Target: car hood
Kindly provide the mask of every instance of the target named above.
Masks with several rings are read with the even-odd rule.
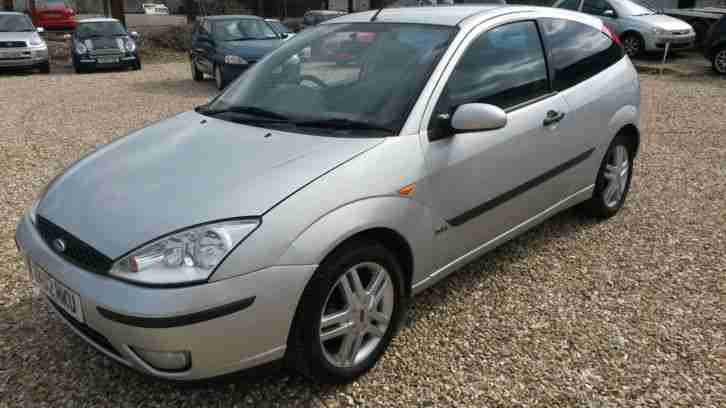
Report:
[[[259,216],[310,182],[344,162],[382,142],[380,138],[335,138],[284,132],[242,125],[203,116],[194,112],[188,112],[138,131],[107,146],[79,161],[52,183],[37,208],[37,213],[113,259],[147,242],[169,233],[205,222],[245,216]]]
[[[283,43],[283,39],[267,39],[263,40],[228,41],[223,43],[222,47],[225,53],[239,56],[244,58],[255,59],[260,59],[277,48]]]
[[[29,41],[33,36],[34,32],[0,32],[0,42],[11,41]]]
[[[636,16],[635,18],[652,26],[667,30],[686,30],[692,28],[689,24],[683,21],[673,17],[662,14],[650,14],[652,15]]]

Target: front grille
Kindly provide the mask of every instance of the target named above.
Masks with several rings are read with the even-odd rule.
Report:
[[[41,216],[36,216],[37,228],[43,240],[61,256],[66,260],[85,270],[97,273],[105,273],[109,271],[113,263],[112,259],[101,253],[48,220]],[[57,251],[54,245],[54,241],[58,239],[64,240],[65,246],[65,250],[61,252]]]
[[[55,311],[59,313],[67,322],[80,332],[96,345],[108,352],[120,358],[123,358],[121,354],[116,350],[106,337],[93,329],[91,327],[76,320],[52,301],[49,302],[53,307]]]
[[[689,31],[687,30],[683,30],[679,31],[678,30],[674,31],[671,31],[671,34],[676,35],[684,35],[689,34]]]
[[[25,41],[0,41],[0,48],[23,48],[27,47],[27,45]]]

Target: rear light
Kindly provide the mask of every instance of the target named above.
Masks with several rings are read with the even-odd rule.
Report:
[[[618,36],[612,33],[612,31],[605,25],[603,25],[601,31],[606,35],[614,42],[618,45],[622,47],[622,44]]]

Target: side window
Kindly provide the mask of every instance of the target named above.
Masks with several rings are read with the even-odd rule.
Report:
[[[485,33],[471,43],[452,73],[435,109],[431,128],[441,130],[440,115],[451,115],[455,108],[465,103],[483,103],[490,104],[506,109],[549,93],[549,86],[544,54],[535,23],[531,21],[525,21],[500,26]]]
[[[568,20],[547,18],[541,20],[541,26],[548,51],[550,65],[553,72],[553,86],[555,91],[561,91],[577,84],[599,73],[621,59],[624,54],[622,48],[611,39],[607,34],[592,27],[578,22]]]
[[[559,4],[555,7],[559,8],[577,11],[579,6],[580,0],[564,0]]]
[[[603,16],[606,10],[613,10],[607,1],[603,0],[584,0],[582,10],[583,14],[584,13],[600,16]]]

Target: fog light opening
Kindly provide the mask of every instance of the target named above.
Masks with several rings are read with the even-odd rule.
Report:
[[[147,350],[135,347],[130,347],[133,352],[147,364],[156,370],[168,372],[179,372],[188,370],[191,366],[191,356],[189,351],[157,351]]]

